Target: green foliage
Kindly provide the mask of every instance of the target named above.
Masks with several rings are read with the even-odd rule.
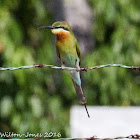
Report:
[[[25,70],[2,72],[0,74],[0,110],[1,114],[0,119],[0,131],[3,132],[7,132],[7,131],[26,134],[26,132],[34,133],[57,132],[55,133],[61,132],[62,137],[65,137],[69,115],[68,116],[69,105],[66,110],[62,103],[61,94],[61,90],[57,90],[57,86],[55,84],[55,70],[38,69]],[[50,37],[50,33],[42,30],[37,30],[37,27],[46,24],[46,25],[52,23],[49,17],[49,13],[45,9],[42,2],[36,1],[26,1],[24,2],[15,0],[9,4],[9,1],[0,1],[0,19],[0,46],[2,49],[0,56],[0,65],[4,67],[9,66],[16,66],[36,64],[40,63],[53,64],[55,63],[54,54],[55,54],[54,47],[52,44],[52,34]]]
[[[138,5],[140,5],[140,1],[122,0],[103,0],[105,1],[97,0],[88,0],[92,6],[93,10],[95,13],[95,22],[93,25],[93,31],[96,41],[96,46],[95,50],[86,57],[84,61],[84,65],[91,66],[103,64],[113,63],[117,63],[124,64],[132,66],[139,66],[140,64],[139,54],[140,52],[139,34],[140,30],[140,17],[138,16],[140,11]],[[88,98],[89,104],[102,105],[121,105],[125,106],[132,105],[140,105],[140,87],[139,89],[140,83],[137,81],[140,81],[139,72],[131,71],[126,70],[128,69],[114,68],[105,68],[100,70],[95,70],[84,74],[84,79],[87,86],[86,91]]]
[[[34,69],[0,72],[0,131],[3,132],[12,131],[16,133],[24,133],[29,132],[31,133],[60,132],[63,137],[69,136],[69,110],[72,104],[78,104],[78,103],[71,79],[65,71],[53,70],[43,68],[45,69]],[[27,0],[23,1],[14,0],[10,1],[6,0],[0,0],[0,66],[6,67],[36,64],[47,64],[60,65],[60,63],[56,63],[57,60],[55,50],[54,39],[50,31],[43,30],[37,30],[37,27],[44,25],[51,25],[53,17],[45,8],[42,1]],[[89,0],[95,19],[92,29],[93,29],[93,34],[96,41],[96,46],[94,50],[84,58],[82,58],[82,66],[93,66],[102,64],[115,63],[130,65],[140,65],[139,52],[140,54],[140,43],[139,34],[140,30],[139,1],[125,0]],[[94,105],[118,105],[122,106],[135,105],[140,105],[140,77],[138,72],[117,68],[105,68],[98,70],[90,71],[86,72],[82,72],[84,89],[87,97],[87,104]]]

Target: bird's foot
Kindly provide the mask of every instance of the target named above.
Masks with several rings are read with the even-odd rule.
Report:
[[[65,66],[63,65],[61,65],[61,69],[64,70],[65,70]]]
[[[76,69],[77,72],[81,70],[81,68],[77,66],[76,67],[75,65]]]

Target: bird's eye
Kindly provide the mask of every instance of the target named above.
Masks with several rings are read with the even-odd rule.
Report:
[[[63,30],[69,31],[69,29],[65,27],[61,26],[57,27],[58,28],[65,29]]]

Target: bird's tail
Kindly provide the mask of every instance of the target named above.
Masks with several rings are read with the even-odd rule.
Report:
[[[77,92],[78,99],[81,105],[82,104],[86,104],[86,98],[83,92],[82,87],[78,85],[73,81],[73,83],[75,88],[76,94]]]
[[[80,103],[84,105],[88,116],[90,119],[90,116],[87,109],[86,104],[86,98],[83,92],[82,87],[78,85],[73,81],[76,93],[77,93],[78,99]]]
[[[82,89],[81,85],[80,72],[74,71],[68,71],[68,72],[70,75],[72,79],[75,89],[76,93],[78,97],[78,99],[81,105],[82,103],[85,107],[88,117],[90,117],[86,106],[86,98]]]

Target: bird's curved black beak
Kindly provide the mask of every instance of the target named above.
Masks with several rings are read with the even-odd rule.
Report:
[[[55,29],[55,27],[53,26],[43,26],[36,28],[39,29],[46,28],[49,29]]]

